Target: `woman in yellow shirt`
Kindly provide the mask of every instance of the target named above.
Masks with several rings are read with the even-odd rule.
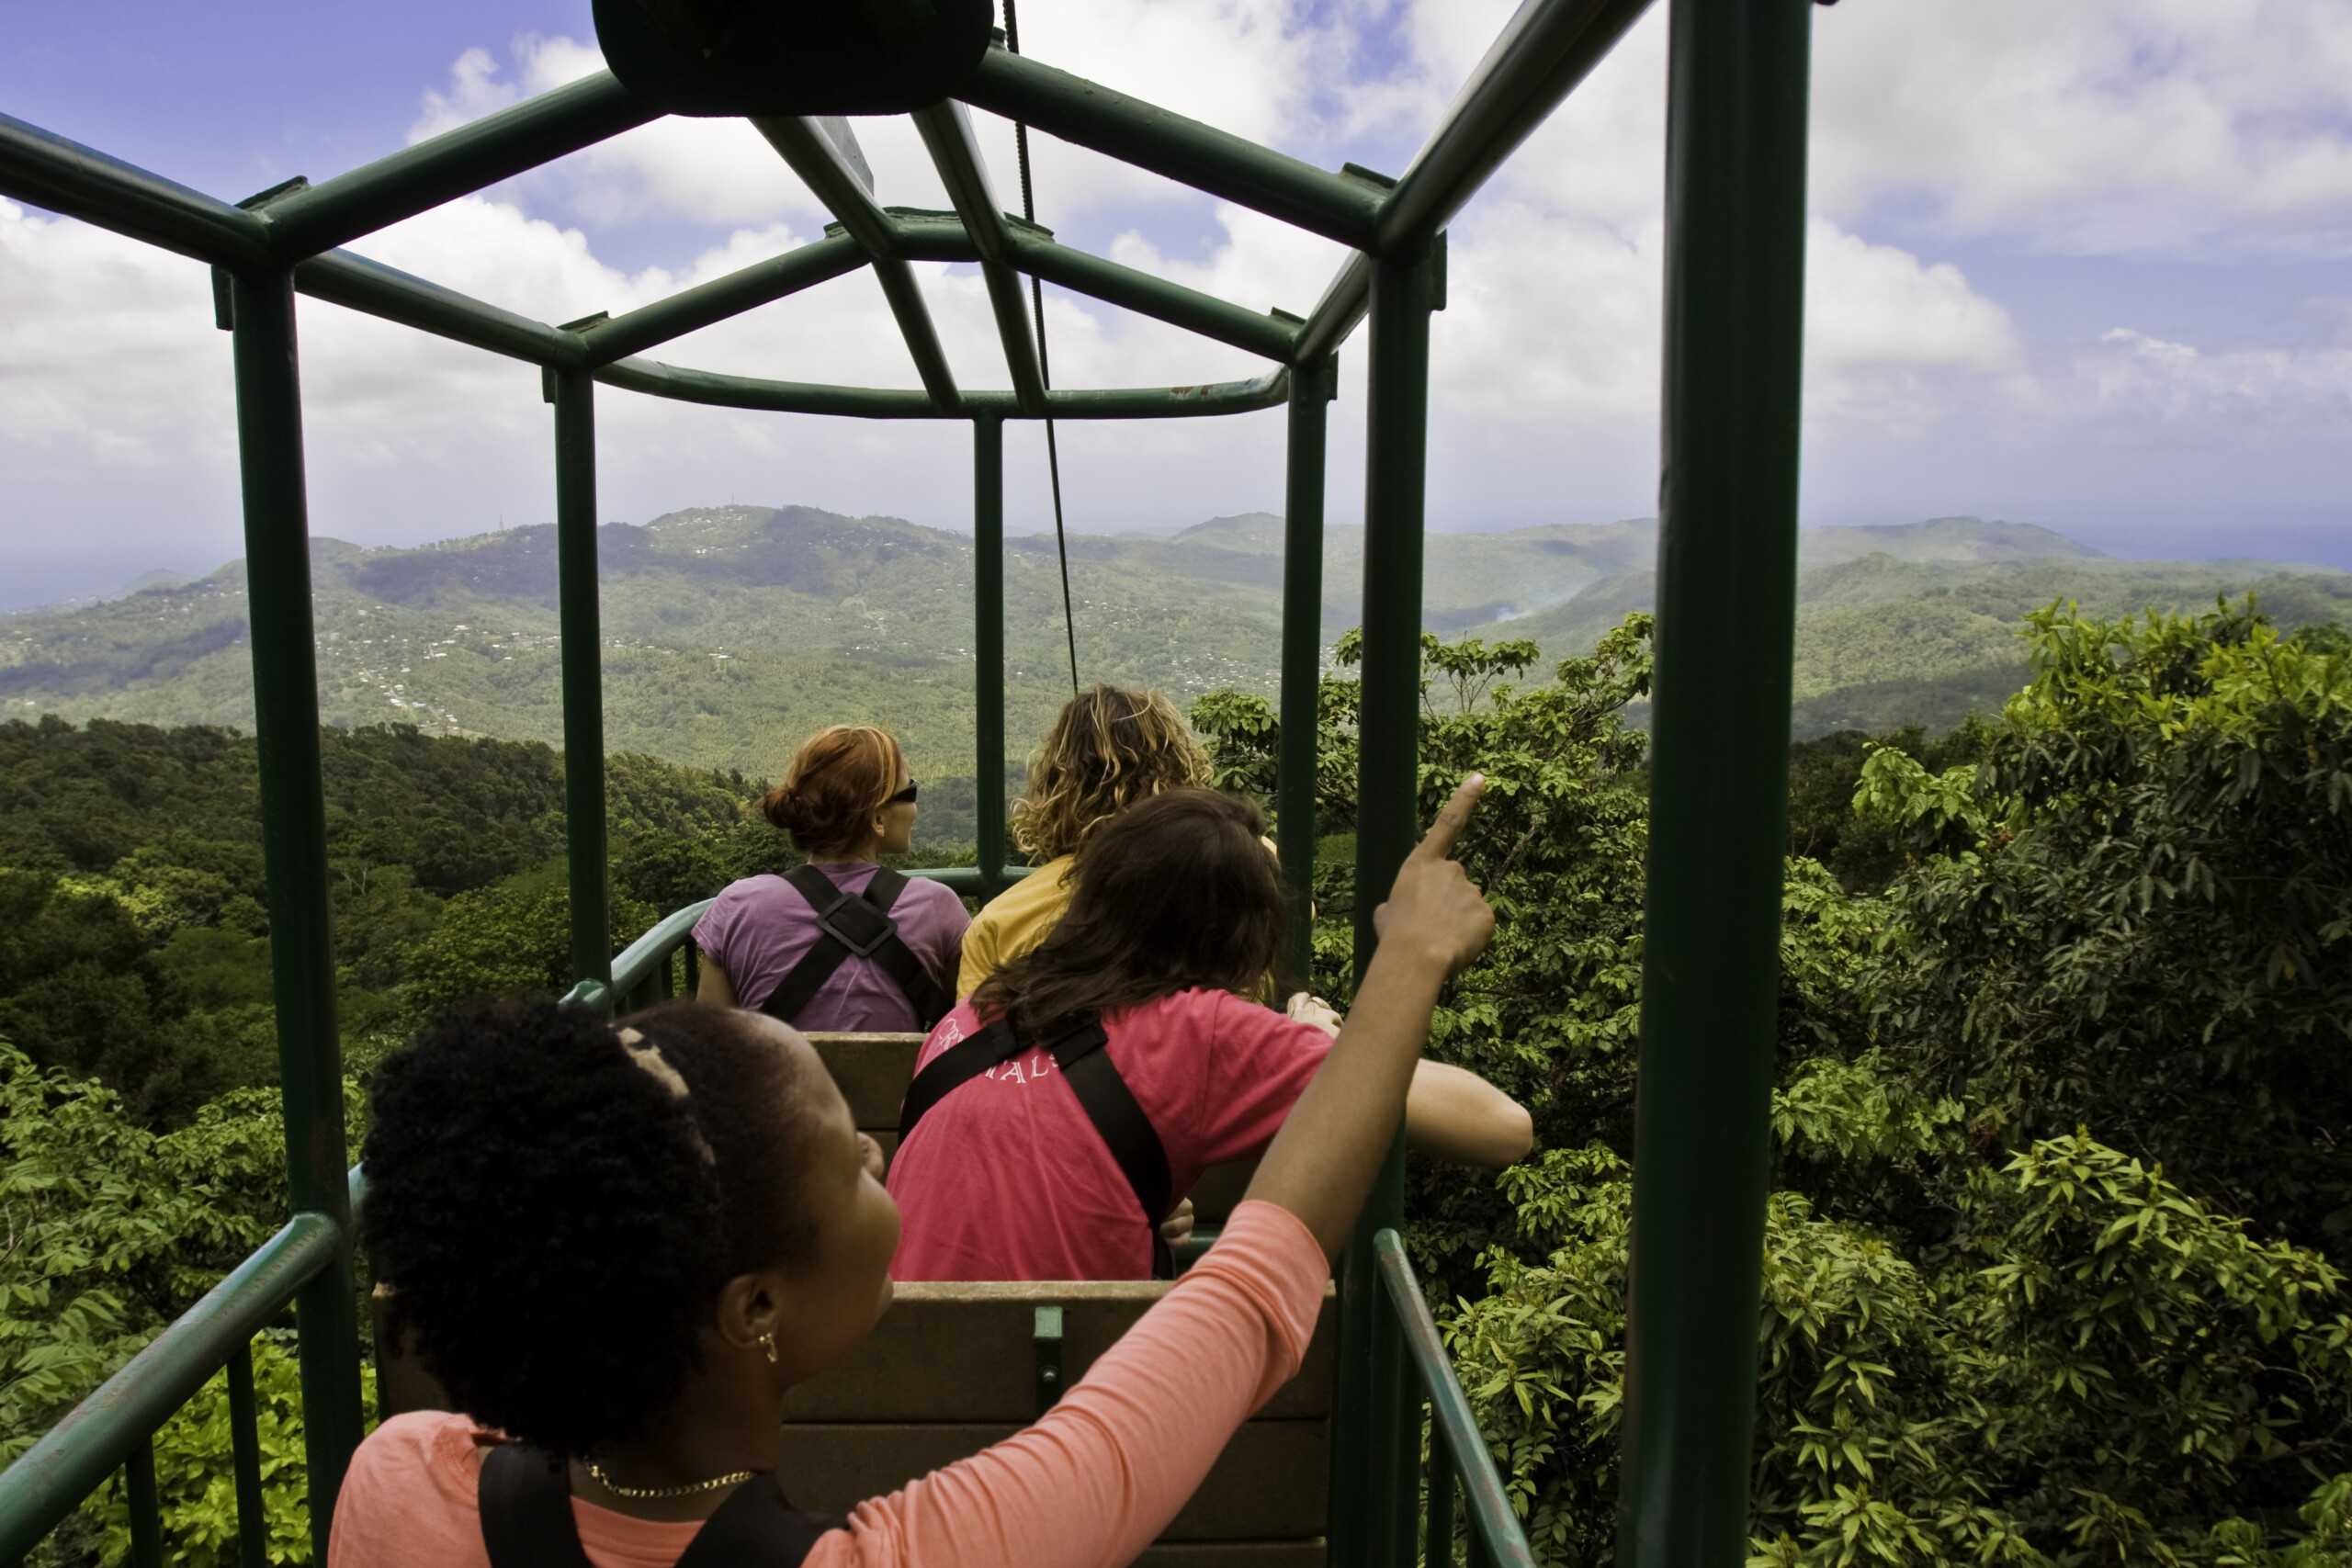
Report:
[[[990,974],[1039,945],[1068,908],[1074,888],[1065,881],[1080,847],[1092,829],[1128,806],[1172,786],[1207,783],[1208,759],[1173,706],[1157,692],[1136,693],[1099,683],[1066,704],[1032,770],[1027,795],[1013,806],[1011,820],[1016,846],[1042,863],[982,908],[965,934],[956,992],[969,997]]]

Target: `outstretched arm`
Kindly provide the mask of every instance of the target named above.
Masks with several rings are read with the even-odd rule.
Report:
[[[1479,1076],[1459,1066],[1424,1060],[1418,1063],[1407,1097],[1403,1122],[1410,1147],[1461,1165],[1493,1168],[1510,1165],[1527,1156],[1532,1145],[1533,1133],[1531,1112]]]
[[[1447,858],[1485,784],[1482,775],[1473,774],[1459,787],[1428,834],[1401,865],[1387,899],[1374,913],[1379,946],[1330,1055],[1301,1097],[1261,1161],[1246,1197],[1277,1204],[1300,1218],[1329,1257],[1337,1257],[1403,1116],[1441,986],[1481,952],[1493,931],[1493,914],[1459,864]]]
[[[1462,1165],[1498,1168],[1523,1159],[1533,1145],[1532,1121],[1528,1111],[1479,1076],[1454,1066],[1423,1060],[1417,1065],[1405,1105],[1405,1131],[1410,1147]],[[1314,1024],[1336,1040],[1345,1021],[1327,1003],[1302,990],[1289,998],[1286,1010],[1291,1019]]]

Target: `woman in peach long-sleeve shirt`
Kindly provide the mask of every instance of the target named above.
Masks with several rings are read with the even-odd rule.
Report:
[[[679,1005],[611,1026],[552,1008],[510,1004],[438,1024],[379,1076],[366,1222],[425,1365],[481,1423],[446,1414],[395,1417],[361,1445],[337,1503],[329,1568],[465,1568],[488,1562],[477,1502],[483,1455],[506,1432],[564,1458],[579,1542],[595,1568],[669,1568],[737,1487],[791,1487],[772,1472],[784,1392],[852,1348],[888,1304],[897,1214],[838,1092],[798,1034],[763,1016]],[[1401,872],[1380,917],[1382,943],[1340,1038],[1274,1143],[1223,1239],[1046,1416],[1011,1439],[857,1508],[808,1551],[811,1568],[1114,1568],[1139,1553],[1183,1505],[1239,1423],[1295,1371],[1314,1322],[1326,1273],[1396,1127],[1440,985],[1484,945],[1492,918],[1458,867],[1443,858],[1483,783],[1473,777]]]
[[[1083,1568],[1131,1560],[1184,1504],[1238,1425],[1295,1372],[1315,1324],[1328,1274],[1324,1254],[1297,1219],[1274,1204],[1243,1203],[1216,1247],[1038,1423],[1009,1440],[855,1508],[845,1529],[824,1533],[807,1559],[808,1568],[923,1564],[925,1568]],[[497,1440],[460,1416],[418,1414],[396,1417],[370,1439],[338,1501],[329,1568],[479,1568],[487,1562],[475,1501],[484,1448]],[[572,1507],[583,1547],[594,1568],[668,1568],[701,1524],[636,1519],[575,1496]]]

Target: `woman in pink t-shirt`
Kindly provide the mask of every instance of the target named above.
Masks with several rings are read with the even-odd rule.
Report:
[[[1447,852],[1482,784],[1473,777],[1402,869],[1378,919],[1383,941],[1349,1022],[1271,1149],[1223,1240],[1034,1427],[836,1519],[792,1515],[775,1463],[786,1392],[844,1356],[888,1305],[899,1216],[838,1090],[798,1032],[761,1014],[674,1003],[614,1024],[551,1004],[507,1003],[442,1020],[382,1066],[372,1084],[365,1224],[394,1322],[465,1415],[415,1413],[388,1420],[359,1447],[335,1500],[328,1568],[506,1568],[513,1551],[607,1568],[670,1568],[695,1541],[786,1540],[786,1550],[714,1553],[755,1568],[1116,1568],[1161,1533],[1243,1419],[1295,1371],[1315,1322],[1327,1274],[1393,1134],[1440,987],[1484,947],[1493,917]],[[548,1508],[512,1508],[518,1475]]]
[[[994,973],[936,1027],[923,1047],[888,1183],[903,1216],[894,1275],[918,1280],[1146,1279],[1155,1274],[1155,1233],[1208,1166],[1263,1151],[1330,1048],[1334,1018],[1306,997],[1293,998],[1291,1017],[1251,999],[1278,963],[1286,899],[1277,863],[1262,846],[1263,818],[1248,796],[1176,786],[1133,805],[1097,829],[1077,858],[1070,908],[1043,943]],[[1484,1080],[1458,1066],[1419,1062],[1406,1102],[1405,1129],[1413,1146],[1466,1164],[1502,1166],[1523,1156],[1532,1141],[1529,1112]],[[1100,1098],[1125,1092],[1149,1132],[1105,1132]],[[1098,1049],[1116,1084],[1102,1089],[1102,1062],[1082,1060]],[[956,1085],[933,1100],[932,1075]]]
[[[894,738],[878,728],[843,725],[823,729],[799,747],[782,782],[762,797],[762,812],[808,856],[807,864],[788,875],[763,874],[731,882],[697,922],[692,933],[704,956],[696,1000],[764,1010],[802,1030],[902,1032],[932,1028],[952,1003],[962,939],[970,919],[959,898],[938,882],[899,877],[880,865],[879,856],[907,852],[918,814],[917,787]],[[863,940],[880,931],[876,903],[886,902],[898,945],[874,948],[829,940],[828,924]]]

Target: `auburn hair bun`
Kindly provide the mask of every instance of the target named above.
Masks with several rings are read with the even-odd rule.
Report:
[[[800,746],[781,781],[761,799],[762,813],[804,853],[818,856],[857,851],[866,843],[874,813],[897,792],[903,765],[899,746],[888,733],[874,727],[840,725],[818,732]]]

